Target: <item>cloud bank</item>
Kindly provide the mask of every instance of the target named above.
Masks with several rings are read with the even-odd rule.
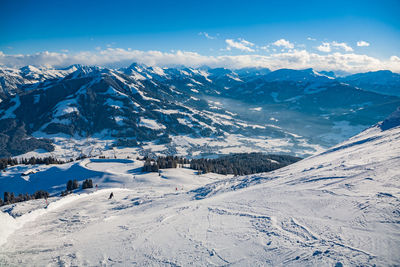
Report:
[[[74,53],[59,53],[47,51],[33,54],[5,54],[0,51],[0,64],[9,67],[20,67],[28,65],[51,67],[65,67],[74,64],[97,65],[111,67],[125,67],[134,62],[142,63],[151,66],[159,66],[164,67],[180,65],[184,65],[190,67],[198,67],[206,65],[212,67],[242,68],[245,67],[265,67],[274,70],[282,68],[300,69],[311,68],[318,70],[322,70],[345,71],[350,73],[354,73],[387,69],[400,74],[400,58],[397,56],[392,56],[386,60],[381,60],[370,56],[353,53],[346,53],[336,52],[322,55],[304,50],[299,50],[295,49],[285,52],[267,55],[257,54],[207,56],[194,52],[182,51],[170,52],[134,50],[118,48],[108,48],[103,50]],[[241,39],[241,43],[245,45],[247,41]],[[339,47],[343,50],[345,47]]]

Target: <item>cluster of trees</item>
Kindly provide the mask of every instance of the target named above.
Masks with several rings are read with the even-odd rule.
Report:
[[[63,164],[66,162],[61,160],[60,160],[50,156],[49,157],[41,158],[32,157],[28,159],[24,158],[20,159],[20,163],[19,164],[29,165],[42,164],[48,165],[51,164]]]
[[[32,194],[31,195],[27,193],[25,194],[20,194],[16,196],[15,195],[13,192],[4,192],[4,199],[3,201],[0,197],[0,206],[5,205],[26,201],[34,199],[48,198],[49,197],[49,193],[48,192],[43,190],[39,190]]]
[[[26,165],[45,164],[47,165],[52,164],[64,164],[65,162],[66,161],[59,160],[53,157],[49,156],[50,157],[40,158],[32,157],[28,159],[26,158],[17,159],[15,158],[0,158],[0,170],[6,169],[8,166],[12,166],[21,164]]]
[[[67,182],[66,189],[68,191],[72,191],[79,188],[79,184],[77,180],[75,178],[74,180],[70,180]]]
[[[209,159],[203,158],[190,160],[185,158],[174,156],[159,157],[156,159],[152,159],[148,157],[142,158],[145,162],[142,171],[145,172],[157,172],[161,169],[170,168],[176,168],[180,165],[186,164],[190,164],[190,168],[198,171],[199,174],[211,172],[222,174],[246,175],[263,172],[268,172],[289,165],[302,159],[300,158],[287,155],[271,155],[260,153],[239,153],[237,154],[232,154],[215,159]]]
[[[76,158],[76,162],[77,161],[88,158],[88,156],[84,154],[82,154]],[[73,159],[70,160],[73,161]]]
[[[24,194],[20,194],[17,196],[12,192],[4,192],[4,201],[3,201],[0,196],[0,206],[20,202],[26,201],[34,199],[46,198],[50,197],[48,192],[43,190],[39,190],[34,193],[35,194],[29,195],[28,193]],[[70,192],[74,190],[79,188],[79,184],[77,180],[75,179],[73,180],[69,180],[66,185],[66,191],[61,191],[61,196],[66,196]],[[93,188],[93,183],[92,179],[86,179],[82,184],[82,189]]]
[[[0,170],[6,169],[8,165],[9,166],[19,165],[17,164],[19,164],[17,159],[13,158],[9,158],[11,157],[7,158],[0,158]]]
[[[180,165],[183,166],[183,164],[189,164],[190,162],[191,161],[185,158],[174,156],[167,156],[165,157],[161,156],[156,159],[151,159],[147,157],[144,157],[145,162],[143,167],[142,170],[144,172],[158,172],[160,168],[161,169],[172,168],[177,168],[179,164]]]
[[[75,179],[73,180],[68,180],[67,184],[66,185],[66,190],[61,192],[61,196],[65,196],[72,192],[72,191],[77,189],[79,188],[79,184],[77,180]],[[82,189],[93,188],[93,183],[92,179],[86,179],[82,184]]]
[[[82,185],[82,189],[93,188],[93,184],[92,179],[85,179],[87,180],[83,181]]]
[[[275,170],[301,160],[301,158],[285,155],[269,155],[261,153],[240,153],[238,154],[233,154],[215,159],[194,159],[190,161],[190,168],[198,171],[199,174],[211,172],[222,174],[247,175],[256,173],[267,172]]]
[[[159,167],[155,161],[154,160],[146,159],[143,167],[142,168],[142,172],[157,172],[159,171]]]

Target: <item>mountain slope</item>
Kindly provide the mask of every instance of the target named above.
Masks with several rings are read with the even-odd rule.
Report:
[[[10,235],[0,251],[0,262],[5,265],[21,264],[54,265],[187,265],[192,264],[229,265],[347,266],[399,265],[400,228],[399,197],[400,135],[399,110],[385,121],[322,153],[274,172],[243,177],[191,176],[185,169],[167,170],[160,177],[156,174],[136,175],[134,180],[131,163],[115,162],[105,160],[82,165],[91,170],[106,171],[107,175],[101,180],[109,186],[125,185],[125,189],[106,189],[90,194],[69,197],[50,204],[47,210],[40,209],[30,215],[26,211],[42,206],[43,202],[18,205],[7,210],[16,220],[1,212],[2,219],[8,222],[2,229],[17,222],[19,229]],[[107,200],[110,191],[114,191],[115,199]],[[40,240],[29,238],[32,233],[41,236]]]
[[[192,156],[232,152],[232,147],[221,139],[243,144],[240,150],[296,153],[301,156],[313,154],[322,149],[338,143],[384,118],[400,104],[400,98],[361,90],[310,69],[302,70],[284,69],[273,71],[266,69],[249,68],[234,70],[219,68],[213,69],[205,67],[196,69],[183,67],[169,68],[149,67],[135,63],[126,68],[118,69],[76,65],[60,70],[37,68],[29,66],[17,70],[7,69],[2,71],[8,81],[15,76],[17,81],[4,87],[4,96],[0,104],[0,125],[15,125],[12,129],[6,131],[0,126],[0,157],[16,156],[37,149],[55,150],[56,155],[60,138],[64,138],[64,148],[69,144],[87,138],[99,144],[107,140],[106,151],[115,147],[136,147],[143,153],[179,154]],[[14,150],[14,143],[23,143],[28,137],[32,146],[24,145]],[[210,148],[207,144],[216,140],[220,143]],[[53,146],[39,138],[47,138],[53,141]],[[14,136],[19,128],[26,134]],[[272,148],[268,143],[278,144],[281,139],[281,144]],[[158,146],[158,151],[153,150],[154,146]],[[187,144],[181,149],[181,143]],[[67,152],[73,154],[77,150]]]
[[[389,95],[400,96],[400,74],[394,73],[390,71],[386,70],[381,71],[362,73],[356,74],[340,78],[340,80],[353,86],[361,88],[370,91]]]

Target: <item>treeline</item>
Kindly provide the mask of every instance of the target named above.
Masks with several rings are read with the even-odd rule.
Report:
[[[0,198],[0,206],[26,201],[36,199],[47,198],[49,197],[49,193],[48,192],[43,190],[39,190],[32,194],[31,195],[27,193],[25,194],[20,194],[16,196],[15,196],[13,192],[4,192],[4,200]]]
[[[50,156],[49,157],[41,158],[32,157],[28,159],[26,158],[17,159],[15,158],[0,158],[0,170],[6,169],[9,166],[19,165],[19,164],[23,165],[27,165],[46,164],[46,165],[53,164],[63,164],[67,162],[60,160]]]
[[[287,155],[278,155],[258,153],[239,153],[225,156],[215,159],[207,159],[203,158],[199,159],[194,159],[190,161],[190,168],[198,171],[199,174],[211,172],[221,174],[247,175],[257,173],[272,171],[283,167],[301,160],[301,158]]]
[[[189,164],[190,162],[191,161],[185,158],[174,156],[167,156],[165,157],[161,156],[156,159],[151,159],[147,157],[144,158],[145,162],[143,167],[142,170],[144,172],[158,172],[160,168],[161,169],[172,168],[177,168],[180,163],[181,167],[184,164]]]
[[[183,164],[190,164],[190,168],[198,171],[199,174],[211,172],[221,174],[245,175],[264,172],[269,172],[296,162],[302,159],[301,158],[287,155],[278,155],[258,153],[240,153],[236,154],[232,154],[215,159],[208,159],[204,158],[191,160],[181,157],[174,156],[158,157],[157,159],[153,159],[146,157],[142,158],[145,162],[142,171],[145,172],[157,172],[161,169],[172,168],[177,168],[179,164],[183,166]]]

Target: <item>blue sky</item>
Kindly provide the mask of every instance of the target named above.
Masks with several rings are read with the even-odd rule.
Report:
[[[68,63],[83,53],[92,53],[99,58],[98,64],[111,63],[104,59],[100,59],[103,50],[108,55],[117,48],[124,52],[137,51],[135,60],[139,52],[156,51],[163,53],[191,52],[203,57],[241,56],[241,55],[269,57],[284,53],[298,53],[302,51],[323,56],[318,60],[326,60],[328,56],[336,53],[362,55],[372,58],[368,64],[373,63],[373,59],[383,62],[394,61],[396,70],[397,59],[400,55],[400,1],[242,1],[206,1],[121,1],[117,0],[107,1],[50,1],[0,0],[1,13],[0,22],[0,49],[3,57],[0,62],[8,66],[12,63],[11,56],[18,54],[28,56],[27,63],[35,63],[32,55],[46,52],[48,56],[62,54],[69,58]],[[63,64],[59,57],[55,62],[49,61],[51,65]],[[38,59],[38,65],[46,63],[43,59]],[[87,63],[97,64],[96,60]],[[363,60],[360,56],[357,60]]]

